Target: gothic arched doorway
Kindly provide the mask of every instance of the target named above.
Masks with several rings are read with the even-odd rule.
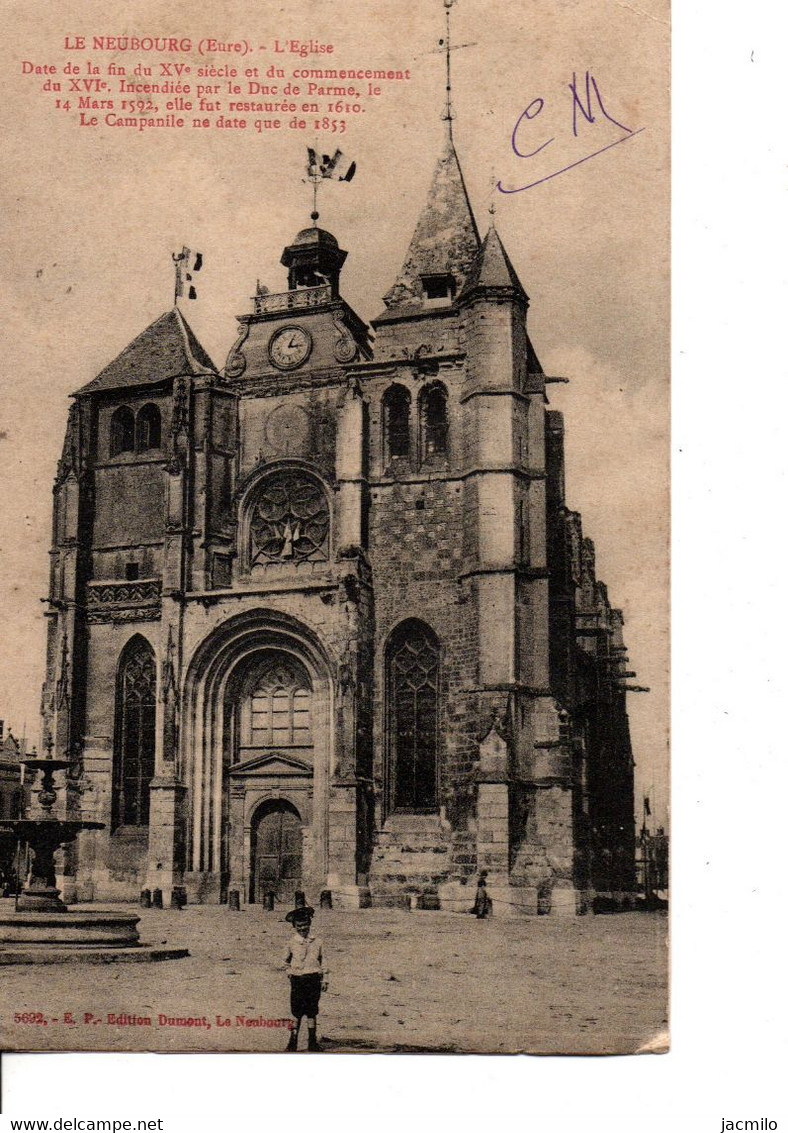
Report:
[[[183,698],[181,748],[188,799],[186,860],[188,871],[198,875],[202,893],[218,899],[222,889],[237,890],[253,901],[257,889],[256,838],[262,803],[288,798],[300,823],[304,854],[300,868],[302,886],[291,884],[294,873],[285,862],[278,882],[283,891],[322,885],[328,872],[329,779],[332,772],[334,740],[334,695],[329,662],[321,643],[304,624],[281,612],[257,608],[222,621],[196,650],[189,666]],[[293,851],[292,838],[284,838],[288,855]]]
[[[251,903],[262,903],[265,892],[273,892],[279,902],[291,902],[296,890],[301,887],[302,864],[302,819],[295,807],[286,801],[279,799],[263,804],[254,816],[251,832],[251,870],[249,899]]]

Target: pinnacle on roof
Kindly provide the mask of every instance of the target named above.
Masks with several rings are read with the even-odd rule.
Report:
[[[453,275],[456,295],[462,290],[467,275],[480,247],[480,237],[452,139],[447,132],[445,147],[434,172],[427,201],[421,213],[403,265],[392,287],[383,298],[390,315],[406,314],[422,308],[424,296],[423,276]]]
[[[515,292],[527,301],[528,297],[507,254],[499,235],[492,223],[466,277],[462,294],[465,298],[478,289],[506,290]]]
[[[139,335],[89,383],[76,392],[81,394],[154,385],[178,376],[216,375],[216,368],[177,306],[163,315]]]

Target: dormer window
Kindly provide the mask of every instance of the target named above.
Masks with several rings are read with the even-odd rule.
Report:
[[[421,275],[421,280],[425,307],[444,307],[449,306],[453,303],[456,292],[456,284],[455,277],[450,273],[434,273]]]

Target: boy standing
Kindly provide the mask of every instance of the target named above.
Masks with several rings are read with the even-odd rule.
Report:
[[[296,898],[296,907],[287,914],[285,919],[293,925],[294,931],[284,958],[291,985],[291,1012],[295,1019],[295,1026],[290,1035],[286,1050],[297,1051],[298,1037],[302,1018],[306,1015],[308,1031],[308,1051],[318,1051],[322,1049],[317,1040],[316,1026],[321,990],[327,990],[327,969],[322,941],[312,933],[311,927],[314,909],[306,904],[300,893]]]

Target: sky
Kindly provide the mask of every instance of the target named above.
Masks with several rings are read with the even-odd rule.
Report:
[[[5,164],[0,239],[5,315],[1,331],[4,369],[0,398],[0,581],[4,629],[0,651],[0,718],[36,742],[44,654],[41,598],[47,593],[52,484],[70,397],[172,303],[172,252],[187,244],[205,256],[198,299],[184,313],[219,367],[236,337],[236,315],[246,312],[258,279],[274,291],[286,286],[280,251],[309,220],[311,195],[303,180],[306,145],[325,143],[312,130],[259,135],[253,131],[147,132],[82,128],[22,73],[22,60],[63,63],[65,35],[131,33],[271,41],[296,37],[334,43],[337,65],[410,68],[412,81],[387,88],[335,141],[358,163],[354,181],[321,189],[321,221],[350,253],[342,276],[344,296],[365,320],[375,316],[403,258],[441,146],[444,75],[437,45],[445,24],[440,0],[404,6],[400,0],[286,0],[275,7],[223,0],[204,13],[181,1],[136,3],[133,21],[114,0],[97,5],[88,0],[45,13],[19,9],[2,50]],[[481,231],[494,201],[496,226],[530,298],[529,330],[545,371],[571,380],[548,387],[551,406],[565,413],[568,505],[583,514],[584,532],[596,542],[597,572],[624,613],[633,682],[652,690],[629,698],[639,800],[648,793],[657,822],[667,814],[669,268],[667,10],[662,0],[644,0],[637,10],[608,0],[548,0],[493,6],[483,0],[458,0],[453,10],[455,143]],[[595,122],[579,112],[570,83],[583,95],[588,72]]]

